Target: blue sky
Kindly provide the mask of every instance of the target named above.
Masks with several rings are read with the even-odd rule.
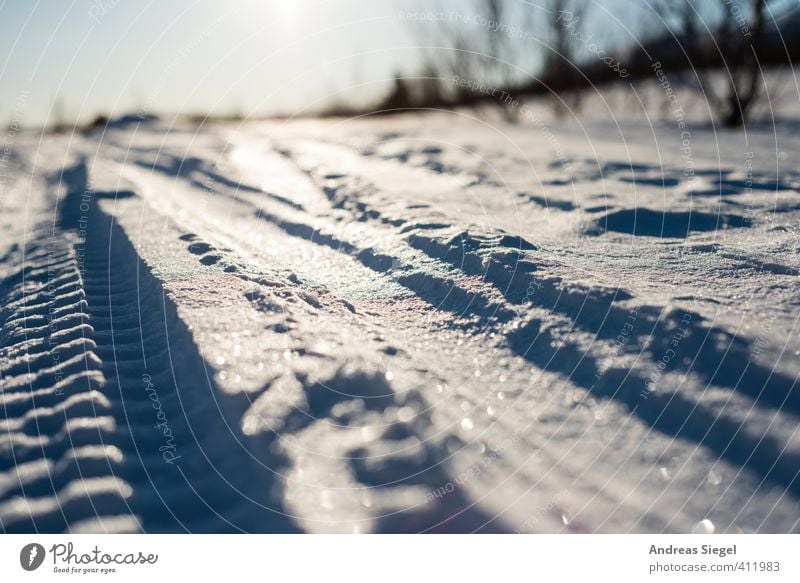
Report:
[[[67,118],[85,120],[100,112],[117,114],[146,106],[159,111],[238,111],[261,113],[296,110],[354,84],[369,83],[356,92],[363,100],[385,89],[381,80],[400,68],[412,69],[416,56],[403,48],[414,43],[413,35],[398,18],[398,2],[287,0],[283,2],[198,0],[173,1],[93,0],[6,0],[0,4],[0,120],[9,118],[21,95],[24,102],[23,124],[44,123],[55,102],[59,102]]]

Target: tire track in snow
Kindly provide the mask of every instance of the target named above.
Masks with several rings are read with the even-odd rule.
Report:
[[[85,163],[64,170],[54,181],[67,188],[53,236],[33,246],[19,273],[5,280],[6,299],[2,369],[4,414],[0,484],[0,524],[5,531],[171,531],[291,530],[272,505],[269,477],[247,470],[239,435],[232,434],[220,399],[186,327],[176,315],[174,306],[142,262],[124,234],[98,206],[98,199],[118,197],[118,192],[98,192],[89,190]],[[49,359],[56,359],[57,365],[41,367]]]
[[[749,433],[743,422],[676,393],[642,396],[649,380],[640,373],[623,368],[607,369],[600,366],[589,351],[574,343],[554,338],[544,318],[534,316],[506,335],[510,348],[543,370],[555,371],[598,397],[620,401],[633,414],[654,429],[670,437],[686,439],[711,449],[718,457],[754,471],[765,480],[800,495],[800,453],[787,442],[772,436]],[[441,230],[415,229],[412,223],[405,231],[404,242],[432,258],[494,286],[511,305],[523,302],[532,286],[536,286],[537,304],[548,312],[565,316],[570,322],[569,336],[582,329],[594,336],[589,347],[611,341],[624,325],[631,309],[624,302],[634,298],[623,289],[586,289],[549,274],[548,262],[530,258],[524,251],[535,249],[529,242],[498,233],[494,238],[462,232],[442,235]],[[690,372],[701,377],[705,383],[720,386],[753,399],[753,405],[786,415],[800,416],[800,387],[795,379],[750,361],[749,342],[718,327],[705,327],[701,315],[689,312],[691,327],[672,362],[677,363],[694,356]],[[348,208],[358,221],[379,221],[384,225],[403,225],[405,220],[381,214],[361,198],[369,201],[374,190],[369,177],[382,174],[379,170],[370,173],[369,163],[344,164],[357,173],[353,176],[340,175],[334,187],[328,178],[333,159],[351,158],[355,155],[343,147],[299,144],[299,154],[289,147],[280,150],[319,185],[340,208]],[[642,354],[656,362],[667,348],[682,313],[655,306],[638,306],[635,333],[630,339],[643,347]],[[379,185],[391,184],[391,179],[383,178]]]

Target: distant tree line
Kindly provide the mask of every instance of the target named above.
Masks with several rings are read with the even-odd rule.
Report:
[[[728,127],[742,126],[750,117],[756,104],[763,96],[764,68],[790,64],[800,56],[800,13],[796,4],[773,0],[651,0],[644,2],[589,0],[540,0],[535,7],[517,0],[476,0],[468,12],[430,12],[426,22],[411,22],[422,46],[427,47],[423,65],[415,75],[397,74],[393,87],[375,110],[386,113],[411,108],[452,107],[458,106],[497,107],[512,122],[516,113],[508,108],[509,99],[497,99],[498,94],[512,94],[519,98],[545,96],[552,101],[557,116],[578,109],[586,89],[620,81],[655,80],[654,63],[665,74],[679,74],[682,86],[695,90],[706,101],[716,117]],[[626,28],[628,37],[617,33],[617,46],[605,47],[614,42],[606,28],[611,20]],[[497,88],[503,91],[486,91],[483,86]],[[457,80],[472,80],[477,83],[464,83]]]

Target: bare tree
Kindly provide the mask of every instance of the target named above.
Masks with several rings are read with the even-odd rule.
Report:
[[[760,96],[761,70],[758,53],[765,27],[765,12],[768,0],[750,0],[750,25],[742,25],[731,8],[727,11],[728,17],[723,25],[725,46],[723,54],[727,63],[728,77],[728,95],[716,98],[722,101],[722,109],[724,113],[724,123],[730,127],[742,126],[747,120],[749,114]]]
[[[579,109],[583,90],[579,65],[576,61],[578,43],[577,38],[582,27],[581,23],[585,18],[589,3],[578,0],[550,0],[547,7],[549,12],[547,23],[550,48],[545,57],[542,73],[542,77],[550,88],[554,91],[553,104],[556,115],[561,117],[572,111]]]
[[[67,121],[63,101],[58,97],[54,99],[48,119],[48,130],[53,133],[65,133],[73,128]]]
[[[662,0],[659,6],[660,14],[673,22],[672,29],[679,38],[687,59],[685,66],[692,69],[696,87],[725,126],[736,127],[745,124],[761,95],[761,70],[759,54],[766,26],[765,14],[769,0],[719,0],[713,5],[706,1],[701,4],[698,0]],[[710,69],[719,69],[725,75],[725,82],[715,85],[709,73]]]
[[[498,106],[508,120],[513,122],[518,112],[509,105],[508,93],[520,84],[522,76],[517,64],[519,58],[524,56],[527,49],[524,39],[525,23],[511,13],[511,7],[516,4],[510,0],[475,0],[465,12],[446,12],[447,18],[439,20],[431,26],[427,24],[420,26],[415,24],[415,33],[425,45],[432,47],[425,58],[422,78],[415,85],[419,85],[424,81],[424,87],[411,87],[411,94],[448,101],[454,104],[477,103],[492,103]],[[475,92],[474,84],[482,84],[497,91]],[[433,79],[439,79],[438,88],[434,88]],[[462,80],[466,83],[456,83],[454,79]]]

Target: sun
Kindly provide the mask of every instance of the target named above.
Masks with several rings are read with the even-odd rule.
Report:
[[[291,32],[297,29],[302,11],[302,3],[297,0],[287,1],[277,1],[267,2],[263,0],[246,0],[247,7],[248,11],[255,17],[262,18],[273,24],[278,29]]]
[[[284,25],[295,26],[299,17],[300,9],[300,2],[296,1],[287,1],[274,3],[272,6],[273,11],[280,24]]]

